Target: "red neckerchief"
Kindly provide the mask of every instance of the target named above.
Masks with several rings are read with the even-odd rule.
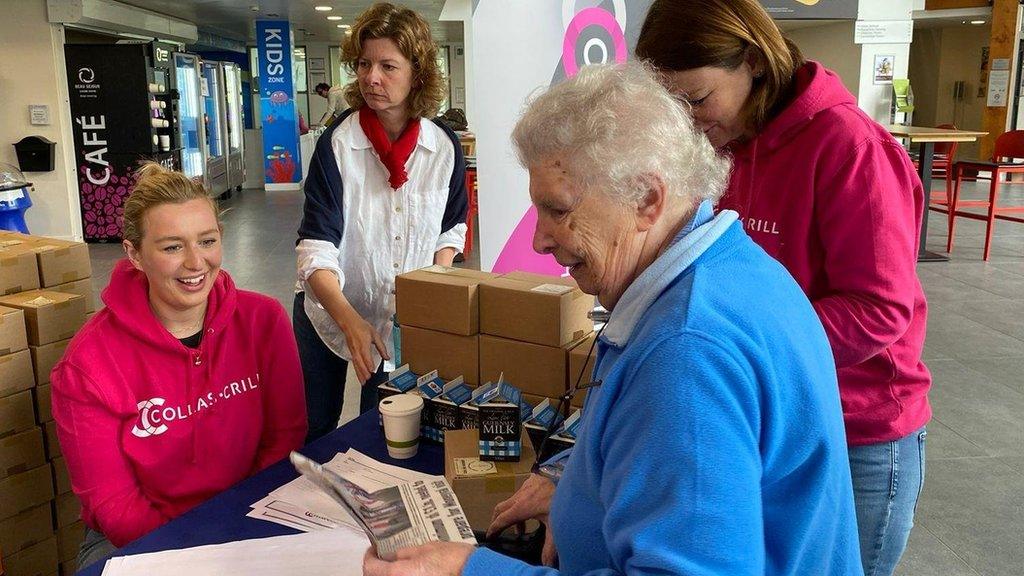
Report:
[[[418,117],[410,120],[396,141],[391,142],[376,112],[367,106],[363,106],[359,111],[359,121],[360,125],[389,174],[389,185],[396,190],[409,180],[405,167],[407,161],[416,145],[420,130],[420,123]]]

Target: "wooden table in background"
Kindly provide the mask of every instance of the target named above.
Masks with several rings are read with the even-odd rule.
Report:
[[[931,177],[935,143],[974,142],[979,138],[987,135],[987,132],[943,129],[924,127],[897,125],[888,125],[886,128],[893,137],[909,140],[910,144],[919,144],[919,174],[923,185],[924,195],[924,210],[920,233],[918,262],[948,261],[950,257],[926,250],[926,246],[929,205],[931,194]]]

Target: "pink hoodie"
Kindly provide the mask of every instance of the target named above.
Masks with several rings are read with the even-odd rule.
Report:
[[[926,333],[927,303],[916,273],[918,238],[924,205],[922,184],[906,152],[882,127],[861,111],[836,74],[810,61],[796,72],[796,98],[751,141],[731,145],[734,167],[729,188],[719,207],[738,211],[750,236],[788,269],[810,298],[828,335],[835,358],[848,440],[853,446],[899,439],[924,425],[932,416],[927,396],[932,377],[920,358]]]
[[[266,296],[236,289],[228,274],[221,271],[210,294],[202,341],[198,349],[187,348],[158,323],[148,304],[146,277],[124,259],[117,264],[102,299],[106,305],[79,332],[52,373],[52,402],[59,440],[67,462],[73,490],[82,503],[82,518],[88,526],[103,533],[117,547],[123,546],[281,458],[301,445],[307,430],[301,367],[290,323],[281,305]]]

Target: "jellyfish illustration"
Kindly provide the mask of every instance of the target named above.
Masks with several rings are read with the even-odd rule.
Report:
[[[282,105],[288,103],[289,99],[288,94],[283,91],[276,91],[271,93],[269,98],[271,103],[275,105]]]

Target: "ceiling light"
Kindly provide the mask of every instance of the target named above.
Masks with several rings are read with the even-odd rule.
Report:
[[[973,20],[969,22],[973,25],[982,25],[986,23],[986,21],[984,20]]]
[[[333,10],[333,7],[324,5],[320,5],[313,8],[317,11],[324,11],[324,12]]]
[[[338,21],[343,19],[343,17],[339,16],[327,16],[327,20],[332,21]]]
[[[340,28],[345,29],[343,28],[348,28],[348,26],[343,24],[337,24],[337,27]]]

